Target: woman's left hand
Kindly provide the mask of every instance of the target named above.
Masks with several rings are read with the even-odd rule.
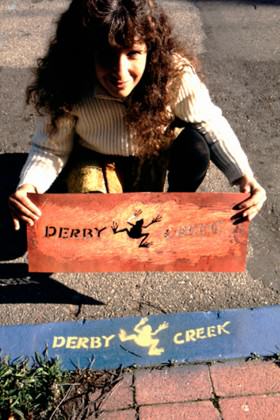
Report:
[[[240,211],[231,218],[236,221],[234,223],[239,223],[246,220],[251,221],[258,213],[261,209],[263,205],[266,200],[266,192],[264,188],[259,184],[255,178],[251,177],[243,176],[234,182],[235,185],[239,185],[240,191],[241,192],[249,193],[251,195],[249,197],[237,205],[234,209]]]

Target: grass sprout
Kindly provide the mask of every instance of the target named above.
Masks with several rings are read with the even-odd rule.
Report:
[[[36,353],[32,359],[21,357],[12,361],[9,356],[0,357],[0,420],[73,420],[97,417],[102,414],[102,405],[110,395],[114,387],[118,386],[123,377],[123,371],[121,367],[111,371],[97,371],[93,369],[94,360],[90,360],[87,369],[77,368],[73,371],[67,372],[62,369],[59,358],[48,359],[47,349],[43,354]]]
[[[1,357],[0,360],[0,418],[4,420],[9,419],[24,419],[49,418],[49,415],[62,398],[69,386],[68,379],[69,374],[62,370],[58,359],[49,359],[46,351],[42,355],[36,352],[32,362],[27,358],[22,357],[15,360],[11,361],[9,356]]]

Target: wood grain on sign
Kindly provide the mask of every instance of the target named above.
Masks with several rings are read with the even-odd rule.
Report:
[[[28,226],[29,272],[113,272],[136,271],[218,271],[222,272],[245,271],[248,229],[248,222],[234,225],[230,217],[237,212],[233,210],[234,205],[243,201],[246,195],[239,193],[127,193],[123,194],[30,194],[30,197],[42,211],[42,216],[33,227]]]

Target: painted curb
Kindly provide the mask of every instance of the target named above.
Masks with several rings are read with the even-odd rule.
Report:
[[[144,318],[138,317],[130,317],[72,322],[50,323],[45,324],[4,326],[0,327],[0,342],[1,356],[10,355],[12,360],[21,356],[32,357],[35,352],[43,352],[47,346],[49,357],[59,357],[62,362],[62,367],[67,370],[90,367],[99,370],[107,370],[120,367],[137,366],[153,366],[171,362],[177,363],[190,362],[220,361],[238,358],[246,358],[253,354],[257,354],[261,356],[271,356],[280,351],[280,305],[248,309],[234,309],[219,311],[153,315]]]

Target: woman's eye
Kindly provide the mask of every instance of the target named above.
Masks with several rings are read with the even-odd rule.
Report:
[[[139,52],[141,51],[134,50],[132,50],[128,52],[127,55],[129,57],[133,57],[141,53]]]

